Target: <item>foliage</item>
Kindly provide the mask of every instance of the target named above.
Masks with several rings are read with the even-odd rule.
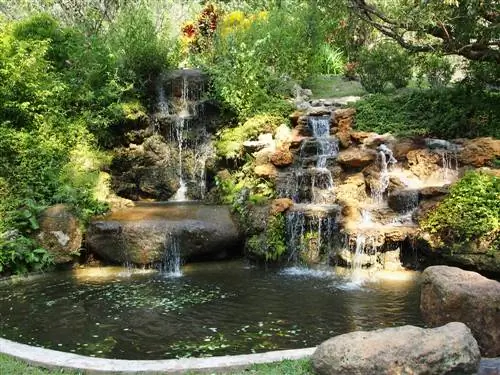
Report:
[[[276,128],[284,122],[286,121],[283,117],[265,114],[260,114],[250,118],[243,123],[233,128],[224,128],[218,135],[218,140],[216,144],[216,150],[218,155],[226,159],[239,159],[243,157],[243,143],[248,140],[254,140],[260,133],[273,133]]]
[[[247,242],[247,248],[252,254],[262,258],[266,261],[276,261],[280,260],[281,256],[285,254],[287,249],[285,235],[286,235],[285,220],[285,214],[279,213],[269,217],[268,220],[266,229],[264,233],[259,235],[255,235],[249,238]]]
[[[48,265],[50,261],[45,251],[38,248],[32,237],[37,228],[35,207],[47,206],[56,203],[70,203],[81,218],[87,218],[93,214],[102,212],[107,207],[95,199],[92,189],[98,181],[98,170],[107,162],[96,146],[106,138],[109,125],[119,121],[125,116],[120,102],[130,91],[131,85],[118,76],[121,62],[113,56],[104,38],[99,36],[88,37],[80,30],[63,27],[54,19],[42,13],[17,22],[0,23],[0,79],[3,85],[0,95],[0,160],[2,166],[0,173],[0,232],[2,239],[0,246],[1,272],[19,272]]]
[[[406,87],[412,76],[412,62],[410,57],[406,51],[399,47],[394,43],[385,41],[370,49],[365,48],[358,54],[358,71],[363,87],[370,92],[382,92],[387,83],[392,83],[394,87],[401,88]]]
[[[380,134],[390,132],[396,135],[424,135],[445,138],[472,137],[487,136],[500,137],[500,129],[498,125],[500,118],[500,110],[498,103],[500,96],[498,92],[479,90],[473,90],[469,87],[457,86],[458,87],[423,90],[409,90],[391,94],[376,94],[368,96],[354,105],[357,109],[356,122],[357,129],[364,131],[374,131]]]
[[[470,172],[452,187],[450,193],[428,217],[422,224],[422,228],[434,234],[438,234],[448,246],[455,243],[461,244],[475,241],[488,234],[496,231],[496,235],[500,237],[500,178],[486,173]]]
[[[449,83],[454,73],[454,69],[451,63],[443,56],[429,53],[421,56],[417,59],[417,63],[420,79],[426,77],[427,81],[431,88],[437,88],[445,86]]]
[[[236,21],[223,20],[221,28],[217,30],[213,51],[207,60],[208,69],[213,80],[214,91],[218,99],[242,119],[264,112],[275,114],[281,114],[291,109],[284,99],[290,95],[290,90],[294,80],[301,81],[316,70],[315,55],[319,45],[314,29],[315,21],[309,18],[310,10],[306,4],[300,4],[290,10],[282,8],[272,10],[264,14],[260,13],[245,15],[244,19]],[[236,23],[233,28],[226,27],[231,22]]]
[[[345,64],[345,60],[343,51],[339,48],[334,47],[326,42],[321,44],[318,53],[318,62],[317,60],[318,67],[317,71],[321,74],[334,75],[342,74],[344,72]]]
[[[444,1],[432,0],[428,1],[384,0],[350,0],[350,7],[359,18],[386,36],[394,40],[403,47],[413,52],[435,52],[443,54],[457,54],[471,60],[496,62],[500,63],[500,53],[498,35],[498,26],[500,19],[497,0],[448,0]]]
[[[243,166],[233,173],[229,173],[227,170],[220,173],[216,178],[216,184],[221,203],[227,204],[231,204],[235,210],[244,216],[247,203],[259,204],[273,198],[275,194],[274,187],[272,183],[260,177],[256,177],[253,173],[253,164],[251,160],[248,160]]]

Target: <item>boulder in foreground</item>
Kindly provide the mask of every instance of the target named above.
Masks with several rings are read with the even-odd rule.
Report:
[[[373,374],[473,374],[477,372],[480,360],[480,353],[477,343],[468,327],[458,322],[453,322],[444,326],[431,329],[426,329],[413,326],[406,326],[368,331],[359,331],[337,336],[322,343],[316,350],[312,357],[314,369],[321,375],[331,375],[335,374],[350,375]]]
[[[426,268],[422,275],[422,283],[420,308],[424,319],[429,325],[440,325],[452,321],[459,321],[465,323],[471,330],[478,342],[482,355],[488,357],[495,357],[500,356],[500,283],[482,276],[476,272],[466,271],[456,267],[442,266],[434,266]]]

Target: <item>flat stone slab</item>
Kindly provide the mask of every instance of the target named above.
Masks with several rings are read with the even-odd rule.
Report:
[[[276,351],[258,354],[204,358],[195,358],[164,360],[150,360],[146,361],[134,360],[120,360],[96,358],[61,352],[27,345],[0,338],[0,353],[8,355],[33,365],[45,368],[54,369],[79,370],[89,374],[156,374],[160,373],[181,374],[193,371],[201,372],[228,371],[246,368],[254,364],[272,363],[287,359],[296,360],[309,358],[315,351],[315,347],[303,349]],[[500,375],[500,358],[482,358],[477,375]]]
[[[176,374],[182,374],[193,371],[201,372],[228,371],[245,368],[253,364],[257,364],[277,362],[287,359],[292,360],[297,360],[310,357],[316,348],[311,348],[277,351],[255,354],[201,358],[192,358],[157,360],[126,360],[94,358],[26,345],[0,338],[0,353],[12,356],[30,364],[51,369],[79,370],[89,374],[157,374],[161,373]]]

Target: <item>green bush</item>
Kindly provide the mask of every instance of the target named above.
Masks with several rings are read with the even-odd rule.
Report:
[[[259,113],[285,114],[291,108],[285,100],[289,95],[294,81],[300,81],[314,73],[317,66],[315,62],[319,42],[311,29],[312,21],[309,16],[309,7],[305,4],[298,4],[290,9],[285,7],[272,10],[262,16],[249,16],[236,27],[218,29],[210,57],[207,62],[209,72],[213,80],[214,91],[218,99],[234,112],[242,120]]]
[[[438,234],[446,245],[455,245],[475,241],[488,234],[496,232],[496,236],[500,236],[500,178],[486,173],[469,172],[451,188],[450,193],[427,218],[421,225],[423,229],[433,234]],[[496,242],[500,243],[500,237]]]
[[[462,86],[448,88],[406,91],[390,94],[374,94],[366,97],[356,103],[357,112],[356,117],[356,128],[363,131],[373,131],[381,134],[388,132],[401,136],[416,135],[424,135],[445,138],[473,137],[486,136],[500,137],[500,107],[498,103],[500,99],[500,93],[492,91],[475,90]]]
[[[279,261],[282,256],[286,253],[286,243],[285,236],[286,232],[285,223],[285,216],[281,213],[269,217],[266,230],[263,234],[251,236],[247,242],[247,249],[252,255],[263,259],[266,261]]]
[[[402,88],[407,86],[412,76],[412,61],[408,53],[403,49],[390,41],[386,41],[378,44],[370,50],[366,48],[361,50],[358,56],[358,60],[359,64],[357,70],[364,88],[369,92],[382,92],[388,83],[392,83],[395,88]]]
[[[439,88],[447,85],[450,81],[455,70],[449,60],[442,56],[430,53],[426,53],[418,57],[417,62],[420,80],[426,77],[427,81],[431,88]]]

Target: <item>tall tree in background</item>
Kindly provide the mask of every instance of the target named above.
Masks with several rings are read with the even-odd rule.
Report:
[[[350,6],[353,11],[359,18],[372,26],[386,36],[392,38],[403,47],[413,52],[434,52],[460,55],[470,60],[500,63],[500,1],[496,0],[349,0]]]

